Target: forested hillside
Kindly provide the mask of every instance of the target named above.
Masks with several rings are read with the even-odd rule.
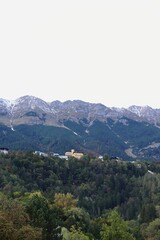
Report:
[[[102,155],[117,156],[125,160],[141,159],[158,160],[160,159],[160,128],[159,130],[160,109],[153,109],[147,106],[143,107],[137,106],[132,106],[128,108],[109,108],[101,104],[97,104],[85,102],[78,100],[69,100],[64,102],[56,101],[49,103],[33,96],[23,96],[13,102],[0,98],[0,147],[5,147],[11,150],[34,151],[56,152],[63,154],[71,149],[76,149],[76,150],[87,154],[92,152],[95,156]]]
[[[109,239],[135,239],[139,240],[148,239],[160,239],[160,162],[130,162],[105,159],[103,161],[86,156],[80,160],[70,158],[68,161],[57,158],[49,157],[41,157],[28,152],[14,152],[7,155],[0,155],[0,239],[19,239],[43,239],[47,240],[54,239],[98,239],[102,240]]]

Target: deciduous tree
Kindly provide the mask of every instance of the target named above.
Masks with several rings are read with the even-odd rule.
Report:
[[[102,240],[134,240],[134,238],[131,233],[129,233],[127,225],[123,219],[120,216],[117,212],[118,211],[113,210],[108,218],[108,224],[103,224],[102,227],[101,236]]]

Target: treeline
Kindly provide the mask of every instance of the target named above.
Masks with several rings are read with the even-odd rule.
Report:
[[[17,239],[42,239],[46,240],[55,239],[94,239],[105,240],[135,239],[139,240],[150,239],[160,239],[160,162],[129,162],[105,159],[105,160],[96,159],[86,156],[80,160],[70,158],[68,161],[57,158],[49,157],[41,157],[28,152],[16,152],[5,155],[0,155],[0,189],[1,193],[0,202],[0,239]]]

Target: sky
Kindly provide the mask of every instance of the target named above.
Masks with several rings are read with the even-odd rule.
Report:
[[[160,108],[160,0],[65,0],[1,0],[0,5],[0,97],[10,100],[14,100],[25,95],[30,95],[38,97],[49,102],[56,100],[62,101],[79,99],[87,102],[96,103],[101,103],[109,107],[127,107],[133,105],[143,106],[148,105],[154,108]]]

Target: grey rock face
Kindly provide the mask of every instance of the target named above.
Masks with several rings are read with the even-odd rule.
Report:
[[[133,105],[127,109],[125,108],[109,108],[102,104],[98,104],[90,103],[79,100],[68,101],[62,102],[58,101],[54,101],[50,103],[46,102],[39,98],[32,96],[24,96],[19,98],[14,101],[10,101],[5,99],[0,98],[0,122],[8,126],[12,125],[29,124],[40,124],[58,126],[63,126],[63,120],[69,120],[74,121],[78,123],[81,119],[86,119],[90,125],[95,119],[100,121],[105,122],[110,118],[117,121],[124,117],[140,122],[144,121],[153,124],[158,127],[160,126],[160,109],[154,109],[148,106],[137,106]]]

